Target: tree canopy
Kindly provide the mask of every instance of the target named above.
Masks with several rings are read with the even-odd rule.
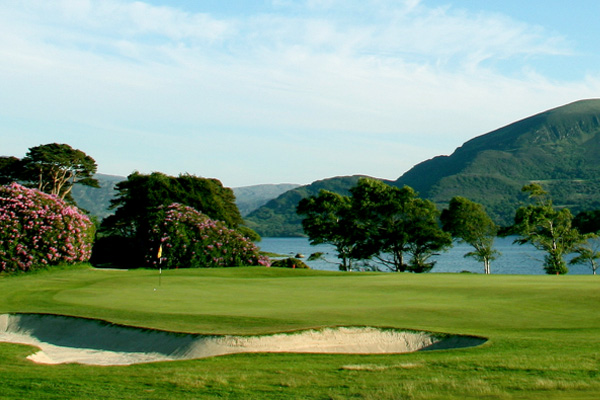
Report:
[[[96,161],[82,151],[65,144],[51,143],[30,148],[23,160],[15,157],[0,157],[0,183],[4,184],[12,182],[18,182],[35,188],[46,193],[55,195],[61,199],[67,199],[72,201],[70,194],[75,183],[93,187],[99,187],[98,182],[93,176],[97,169]]]
[[[463,197],[455,196],[449,203],[449,208],[442,211],[441,220],[443,225],[443,229],[459,240],[468,244],[474,248],[474,251],[465,254],[465,257],[473,257],[484,264],[484,274],[491,274],[490,262],[496,258],[499,252],[493,249],[493,243],[498,231],[498,227],[489,216],[482,205],[474,202]]]
[[[235,197],[231,189],[223,187],[219,180],[202,178],[187,174],[174,177],[157,172],[147,175],[135,172],[128,176],[126,180],[120,182],[116,185],[117,195],[111,202],[111,208],[115,210],[115,214],[106,218],[103,224],[103,229],[127,237],[135,236],[142,227],[147,227],[150,212],[160,206],[167,206],[173,203],[179,203],[196,209],[212,219],[224,222],[228,227],[237,228],[243,221],[235,203]]]
[[[64,199],[71,192],[73,185],[77,183],[88,186],[98,187],[98,181],[92,177],[97,169],[95,160],[80,150],[74,149],[66,144],[53,143],[30,148],[27,154],[21,161],[23,174],[21,179],[34,183],[37,189]]]
[[[447,247],[451,244],[451,236],[440,229],[437,219],[439,214],[433,203],[419,198],[414,190],[408,187],[396,188],[374,179],[362,178],[350,189],[351,195],[345,196],[322,190],[318,196],[312,196],[301,201],[298,207],[298,213],[306,216],[303,222],[304,230],[313,244],[328,243],[335,245],[341,259],[343,269],[351,269],[351,260],[376,259],[379,263],[394,271],[427,272],[433,267],[434,262],[429,261],[431,256]],[[410,254],[410,262],[405,261],[405,254]]]
[[[536,203],[520,207],[516,213],[513,231],[521,236],[515,242],[521,244],[529,243],[546,253],[544,264],[544,268],[548,274],[565,274],[569,271],[563,256],[574,251],[577,246],[587,240],[585,236],[579,233],[572,225],[573,216],[569,210],[565,208],[557,210],[553,206],[552,201],[548,194],[539,184],[533,183],[522,188],[523,192],[527,194]]]

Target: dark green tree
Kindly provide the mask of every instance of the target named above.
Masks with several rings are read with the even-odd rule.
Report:
[[[573,220],[573,226],[578,229],[579,232],[583,234],[600,232],[600,210],[596,209],[596,210],[583,211],[577,214]]]
[[[2,156],[0,159],[0,185],[3,185],[19,181],[19,174],[22,169],[21,165],[21,161],[17,157],[9,156]]]
[[[157,172],[147,175],[134,172],[123,181],[116,185],[117,195],[111,202],[111,209],[115,209],[115,214],[103,220],[103,230],[126,237],[137,236],[140,231],[147,230],[147,224],[151,213],[159,206],[167,206],[173,203],[179,203],[194,208],[212,219],[222,221],[230,228],[237,228],[243,221],[235,202],[235,197],[231,189],[223,187],[219,180],[202,178],[187,174],[174,177]]]
[[[428,260],[433,256],[451,245],[451,237],[439,227],[438,219],[439,213],[432,202],[419,198],[416,192],[410,187],[396,188],[374,179],[361,178],[351,190],[352,198],[352,209],[355,227],[353,240],[356,244],[355,255],[362,259],[374,257],[381,263],[393,271],[427,272],[433,267],[435,263]],[[406,254],[410,256],[409,262],[404,261]]]
[[[96,161],[82,151],[65,144],[51,143],[30,148],[27,154],[20,162],[21,171],[17,174],[19,181],[30,183],[39,190],[57,196],[62,199],[69,198],[74,183],[94,187],[99,187],[98,181],[93,176],[97,169]]]
[[[545,190],[538,184],[531,184],[523,187],[522,191],[528,194],[536,203],[520,207],[516,212],[513,232],[521,236],[514,242],[520,244],[530,243],[538,249],[545,252],[544,268],[547,274],[565,274],[569,271],[563,256],[573,252],[575,248],[586,240],[572,225],[573,216],[567,208],[558,210],[553,207],[552,201]]]
[[[441,218],[443,229],[449,233],[458,240],[466,243],[473,247],[474,251],[466,253],[464,257],[472,257],[484,264],[484,274],[490,274],[490,262],[495,259],[500,253],[493,249],[494,240],[498,232],[498,227],[489,216],[482,205],[471,201],[463,197],[457,196],[450,200],[448,209],[443,210]]]
[[[235,197],[231,189],[223,187],[220,181],[213,179],[207,179],[185,174],[175,177],[156,172],[147,175],[135,172],[126,179],[116,185],[117,195],[111,202],[111,208],[116,210],[114,214],[104,219],[101,226],[102,237],[97,240],[97,247],[99,254],[94,256],[103,260],[110,258],[106,253],[111,248],[121,248],[119,258],[127,257],[130,263],[142,265],[148,252],[149,233],[152,229],[151,222],[156,219],[156,213],[160,206],[168,206],[174,203],[178,203],[192,208],[204,214],[213,220],[221,221],[229,228],[238,230],[243,221],[235,203]],[[244,229],[244,236],[249,236],[248,231]],[[110,246],[104,244],[110,242]]]
[[[307,234],[312,245],[323,244],[329,244],[333,245],[338,253],[338,257],[342,260],[341,269],[348,271],[352,269],[353,254],[355,246],[352,235],[354,228],[354,224],[351,207],[351,201],[349,197],[325,190],[321,190],[317,196],[312,196],[302,199],[297,206],[297,213],[304,216],[302,224],[305,233]]]

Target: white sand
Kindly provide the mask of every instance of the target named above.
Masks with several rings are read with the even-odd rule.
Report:
[[[442,339],[430,333],[371,328],[347,327],[331,328],[258,336],[212,336],[174,333],[120,326],[96,320],[61,316],[33,314],[0,314],[0,342],[20,343],[37,346],[41,350],[27,358],[33,362],[47,364],[74,363],[97,365],[127,365],[140,363],[201,358],[229,354],[255,352],[334,353],[370,354],[381,353],[406,353],[420,350],[474,346],[483,343],[485,339],[456,336]]]

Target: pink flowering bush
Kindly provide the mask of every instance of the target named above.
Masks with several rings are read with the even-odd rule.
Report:
[[[167,207],[161,206],[155,215],[149,237],[151,245],[147,257],[147,261],[157,268],[159,261],[162,268],[212,267],[226,267],[256,265],[269,266],[269,259],[260,255],[257,246],[249,239],[245,237],[235,230],[227,227],[223,222],[213,220],[193,208],[177,203],[173,203]],[[158,257],[160,246],[162,250],[160,260]]]
[[[75,207],[69,205],[55,196],[51,195],[15,183],[0,187],[0,271],[10,272],[19,271],[28,271],[41,267],[82,262],[89,260],[91,253],[94,231],[94,224]]]

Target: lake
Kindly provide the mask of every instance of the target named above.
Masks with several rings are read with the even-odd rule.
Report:
[[[494,246],[501,254],[497,259],[491,262],[491,274],[545,274],[543,263],[545,253],[528,244],[524,245],[513,244],[514,237],[496,238]],[[292,257],[299,253],[307,256],[302,260],[313,269],[337,271],[339,263],[334,246],[328,245],[311,246],[307,238],[267,238],[262,239],[258,244],[262,251],[280,254]],[[483,273],[483,264],[471,258],[464,258],[464,254],[473,250],[470,245],[455,243],[453,247],[447,251],[435,257],[436,264],[430,273],[451,272],[458,272],[467,271],[477,273]],[[592,274],[592,270],[586,265],[568,265],[570,274]],[[308,256],[317,252],[323,252],[327,261],[307,261]]]

